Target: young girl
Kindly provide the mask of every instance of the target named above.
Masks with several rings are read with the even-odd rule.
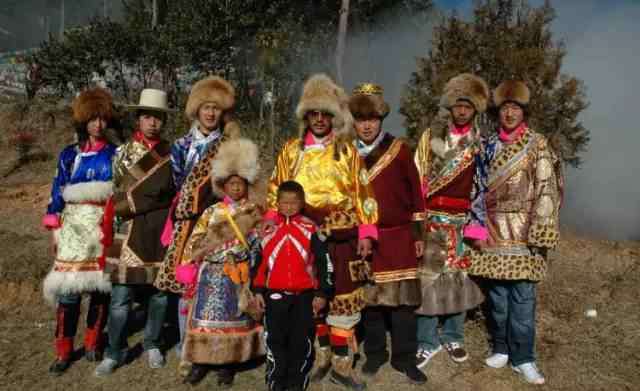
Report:
[[[253,303],[249,289],[250,278],[249,272],[258,262],[260,254],[259,238],[257,234],[257,225],[261,220],[262,213],[256,205],[248,200],[249,192],[255,183],[259,169],[257,145],[246,139],[237,139],[222,143],[212,165],[213,191],[223,200],[206,209],[198,221],[186,247],[184,259],[187,263],[178,268],[179,279],[188,284],[190,279],[187,272],[190,266],[195,275],[190,294],[192,298],[187,320],[186,332],[181,359],[194,363],[185,382],[196,385],[206,374],[209,365],[218,365],[218,385],[231,386],[238,364],[265,354],[262,327],[248,314]]]
[[[42,224],[52,232],[53,251],[55,258],[53,267],[46,277],[43,288],[45,297],[49,302],[57,304],[55,341],[56,360],[50,368],[51,374],[60,375],[70,366],[74,340],[80,313],[80,302],[82,293],[91,293],[84,340],[85,355],[88,361],[100,360],[101,336],[106,319],[111,284],[103,273],[105,261],[105,250],[112,240],[110,208],[105,205],[113,193],[112,172],[112,160],[117,148],[105,140],[104,133],[113,116],[111,96],[107,91],[97,88],[81,93],[73,103],[73,117],[78,133],[78,143],[66,147],[59,155],[56,175],[52,184],[51,199]]]

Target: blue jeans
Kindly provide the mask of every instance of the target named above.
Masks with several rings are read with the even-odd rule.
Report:
[[[417,317],[417,337],[419,349],[433,350],[442,344],[454,342],[462,343],[464,339],[464,324],[466,313],[462,312],[453,314],[430,316],[421,315]],[[438,333],[438,322],[442,320],[442,331]]]
[[[488,286],[488,301],[490,310],[489,329],[492,341],[494,353],[500,353],[509,355],[512,365],[517,366],[524,363],[535,362],[535,322],[536,300],[536,283],[524,280],[510,281],[498,280],[490,280]]]
[[[106,356],[119,362],[123,363],[126,357],[128,332],[127,325],[134,294],[137,290],[146,293],[148,299],[147,318],[144,331],[143,340],[143,349],[147,350],[155,348],[159,349],[162,344],[162,331],[166,313],[167,303],[167,294],[152,287],[132,285],[113,284],[111,294],[111,301],[108,324],[107,326],[109,339],[109,345],[106,351]]]

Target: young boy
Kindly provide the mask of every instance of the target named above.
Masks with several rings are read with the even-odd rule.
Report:
[[[277,189],[277,205],[278,215],[274,226],[268,228],[262,241],[262,259],[253,282],[253,289],[256,294],[256,303],[259,309],[266,308],[265,319],[267,354],[266,381],[269,391],[288,390],[305,390],[309,382],[309,374],[315,358],[314,345],[315,332],[314,319],[326,305],[328,298],[333,294],[332,265],[326,244],[319,239],[314,222],[301,214],[305,203],[305,194],[302,186],[294,181],[284,181]]]

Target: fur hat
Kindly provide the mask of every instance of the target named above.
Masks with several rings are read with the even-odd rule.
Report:
[[[218,76],[212,76],[201,80],[194,84],[191,90],[186,106],[185,113],[190,120],[196,120],[198,115],[198,111],[201,105],[208,102],[214,103],[224,111],[228,110],[234,107],[235,103],[235,89],[228,81]]]
[[[440,105],[445,108],[450,109],[455,105],[458,100],[466,100],[473,104],[474,108],[478,113],[482,113],[486,110],[490,92],[488,85],[482,78],[469,73],[464,73],[450,79],[444,87]]]
[[[381,86],[371,83],[361,83],[353,90],[353,94],[349,100],[349,109],[354,118],[365,118],[378,117],[383,120],[389,113],[390,109],[388,104],[384,101],[383,94],[383,90]]]
[[[328,112],[333,115],[332,124],[332,128],[337,136],[343,136],[348,135],[352,132],[353,124],[353,118],[348,107],[348,97],[342,88],[335,84],[333,80],[324,74],[314,74],[304,84],[301,98],[296,109],[296,116],[299,122],[301,137],[306,129],[304,118],[307,112],[316,110]]]
[[[216,195],[220,197],[224,197],[224,190],[222,186],[222,182],[231,176],[236,175],[246,180],[251,185],[255,184],[257,179],[260,168],[258,146],[250,140],[245,138],[237,138],[222,142],[212,163],[212,180],[213,190]]]
[[[530,90],[524,82],[516,80],[505,80],[493,91],[493,99],[495,107],[499,107],[506,102],[514,102],[524,107],[528,106],[530,99]]]
[[[95,88],[93,89],[85,90],[74,100],[72,105],[73,115],[73,120],[78,124],[86,123],[91,120],[98,117],[103,118],[108,124],[113,119],[114,115],[112,97],[110,93],[106,90],[101,88]]]

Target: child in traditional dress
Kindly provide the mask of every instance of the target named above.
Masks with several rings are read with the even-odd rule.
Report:
[[[212,165],[213,192],[223,200],[205,210],[199,219],[187,244],[184,257],[188,266],[181,266],[177,273],[184,273],[185,268],[191,267],[194,271],[191,286],[192,299],[188,314],[185,337],[182,352],[182,359],[194,364],[184,382],[196,385],[203,379],[212,364],[218,366],[218,385],[227,387],[232,385],[238,364],[264,355],[263,327],[253,319],[260,317],[252,308],[253,299],[249,288],[251,267],[259,262],[260,248],[257,226],[261,221],[262,212],[259,207],[247,199],[258,177],[258,147],[248,139],[235,139],[222,143]],[[190,282],[183,276],[178,276],[183,282]]]
[[[315,317],[326,305],[333,292],[332,265],[326,243],[320,240],[315,224],[301,213],[305,203],[305,194],[302,186],[294,181],[285,181],[278,187],[277,198],[278,216],[274,225],[265,230],[265,236],[262,241],[263,248],[262,259],[253,282],[253,289],[256,293],[256,304],[259,309],[266,308],[265,321],[267,349],[267,358],[266,381],[270,391],[285,390],[306,390],[309,380],[309,374],[314,362]]]

